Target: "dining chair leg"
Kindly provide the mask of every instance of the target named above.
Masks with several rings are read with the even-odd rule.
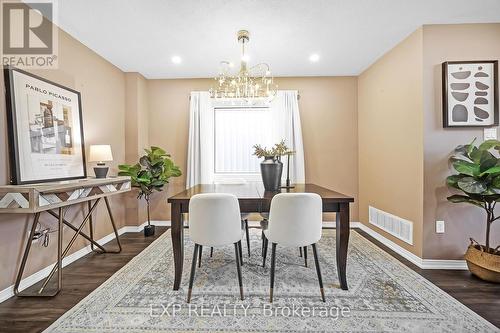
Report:
[[[270,303],[274,302],[273,301],[273,291],[274,287],[275,269],[276,249],[276,243],[272,243],[271,263],[270,283]]]
[[[250,239],[249,232],[248,219],[243,220],[245,221],[246,237],[248,253],[249,258],[251,256],[250,245]]]
[[[264,230],[261,230],[261,241],[262,239],[261,254],[263,258],[264,256]]]
[[[190,303],[191,298],[192,290],[194,279],[196,266],[196,262],[197,258],[199,244],[195,244],[194,250],[193,253],[193,257],[191,271],[189,285],[187,300],[187,303]]]
[[[198,267],[201,268],[202,254],[203,247],[201,244],[199,247],[198,265]]]
[[[235,252],[237,271],[238,279],[240,292],[240,296],[241,300],[244,300],[243,287],[241,269],[240,262],[241,252],[240,254],[241,249],[238,243],[238,242],[233,244],[235,245]]]
[[[302,257],[302,247],[299,247],[299,257]]]
[[[241,239],[238,243],[239,248],[240,262],[241,266],[243,266],[243,261],[242,250],[242,246]]]
[[[313,253],[314,257],[317,274],[319,283],[322,300],[324,303],[325,301],[324,289],[323,287],[322,276],[319,263],[317,252],[316,244],[312,244]]]
[[[308,267],[307,251],[307,246],[305,246],[303,247],[304,259],[305,263],[305,267]]]
[[[213,255],[213,247],[211,247],[210,252],[210,257],[214,256]]]
[[[268,244],[268,240],[264,234],[263,237],[263,265],[261,266],[265,267],[266,260],[267,254]]]

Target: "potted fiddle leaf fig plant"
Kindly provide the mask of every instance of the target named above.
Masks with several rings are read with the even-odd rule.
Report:
[[[253,155],[259,158],[264,158],[264,161],[260,163],[261,170],[261,174],[264,185],[266,191],[279,191],[281,184],[281,179],[283,168],[283,164],[281,161],[282,156],[294,154],[286,145],[284,139],[281,142],[277,143],[270,149],[263,147],[259,144],[253,145],[254,151]]]
[[[144,229],[144,233],[145,237],[154,235],[155,231],[155,226],[151,225],[150,214],[150,203],[151,195],[156,191],[162,191],[164,186],[168,183],[171,177],[177,177],[181,176],[181,172],[178,166],[175,165],[170,156],[161,148],[152,146],[150,149],[145,149],[146,154],[140,158],[138,163],[134,165],[126,165],[128,164],[119,165],[119,176],[130,176],[132,186],[139,189],[138,199],[145,199],[147,206],[147,214],[148,224]]]
[[[492,224],[500,218],[495,212],[495,206],[500,200],[500,160],[497,155],[500,150],[500,141],[494,140],[488,140],[476,147],[474,139],[470,144],[458,146],[450,158],[453,168],[459,173],[447,177],[447,185],[462,192],[461,194],[455,194],[446,198],[452,203],[465,203],[484,209],[486,216],[485,244],[480,244],[471,238],[471,242],[464,257],[471,272],[483,280],[500,283],[500,245],[494,248],[490,243],[490,235]]]

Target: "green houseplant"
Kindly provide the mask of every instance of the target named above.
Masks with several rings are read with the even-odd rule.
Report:
[[[474,139],[470,144],[458,146],[450,158],[451,165],[459,173],[447,177],[447,185],[462,192],[461,194],[455,194],[446,198],[453,203],[466,203],[483,209],[486,213],[486,231],[485,244],[482,245],[472,239],[465,256],[469,269],[472,273],[485,280],[496,282],[500,282],[500,246],[493,248],[490,243],[490,235],[492,224],[500,218],[495,212],[495,206],[500,200],[500,160],[498,156],[500,149],[500,141],[494,140],[488,140],[477,146]]]
[[[179,167],[175,165],[170,156],[161,148],[152,146],[150,149],[145,149],[146,154],[140,158],[138,163],[134,165],[126,165],[128,164],[119,165],[119,176],[130,176],[132,186],[139,189],[138,199],[145,199],[147,206],[147,214],[148,224],[144,229],[145,236],[149,236],[154,235],[154,225],[151,225],[150,216],[150,199],[152,194],[156,191],[162,191],[164,185],[168,183],[171,177],[179,177],[181,174]]]

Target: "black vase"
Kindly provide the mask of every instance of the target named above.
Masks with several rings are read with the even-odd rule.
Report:
[[[281,185],[281,179],[283,168],[283,164],[281,161],[277,160],[273,156],[269,156],[264,158],[266,159],[260,164],[261,170],[261,174],[265,190],[274,192],[279,190]]]

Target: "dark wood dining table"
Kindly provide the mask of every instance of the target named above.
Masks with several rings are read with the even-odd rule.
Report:
[[[175,272],[173,289],[178,290],[181,283],[184,260],[184,232],[183,214],[188,212],[190,198],[196,194],[205,193],[232,193],[238,198],[241,213],[260,213],[269,212],[271,200],[278,193],[316,193],[321,196],[323,204],[323,212],[336,212],[336,253],[337,271],[341,289],[348,290],[346,275],[346,264],[350,229],[349,204],[354,202],[354,198],[314,184],[295,184],[294,188],[286,189],[276,192],[265,191],[262,183],[248,183],[244,184],[206,184],[196,185],[167,199],[171,206],[171,233]]]

